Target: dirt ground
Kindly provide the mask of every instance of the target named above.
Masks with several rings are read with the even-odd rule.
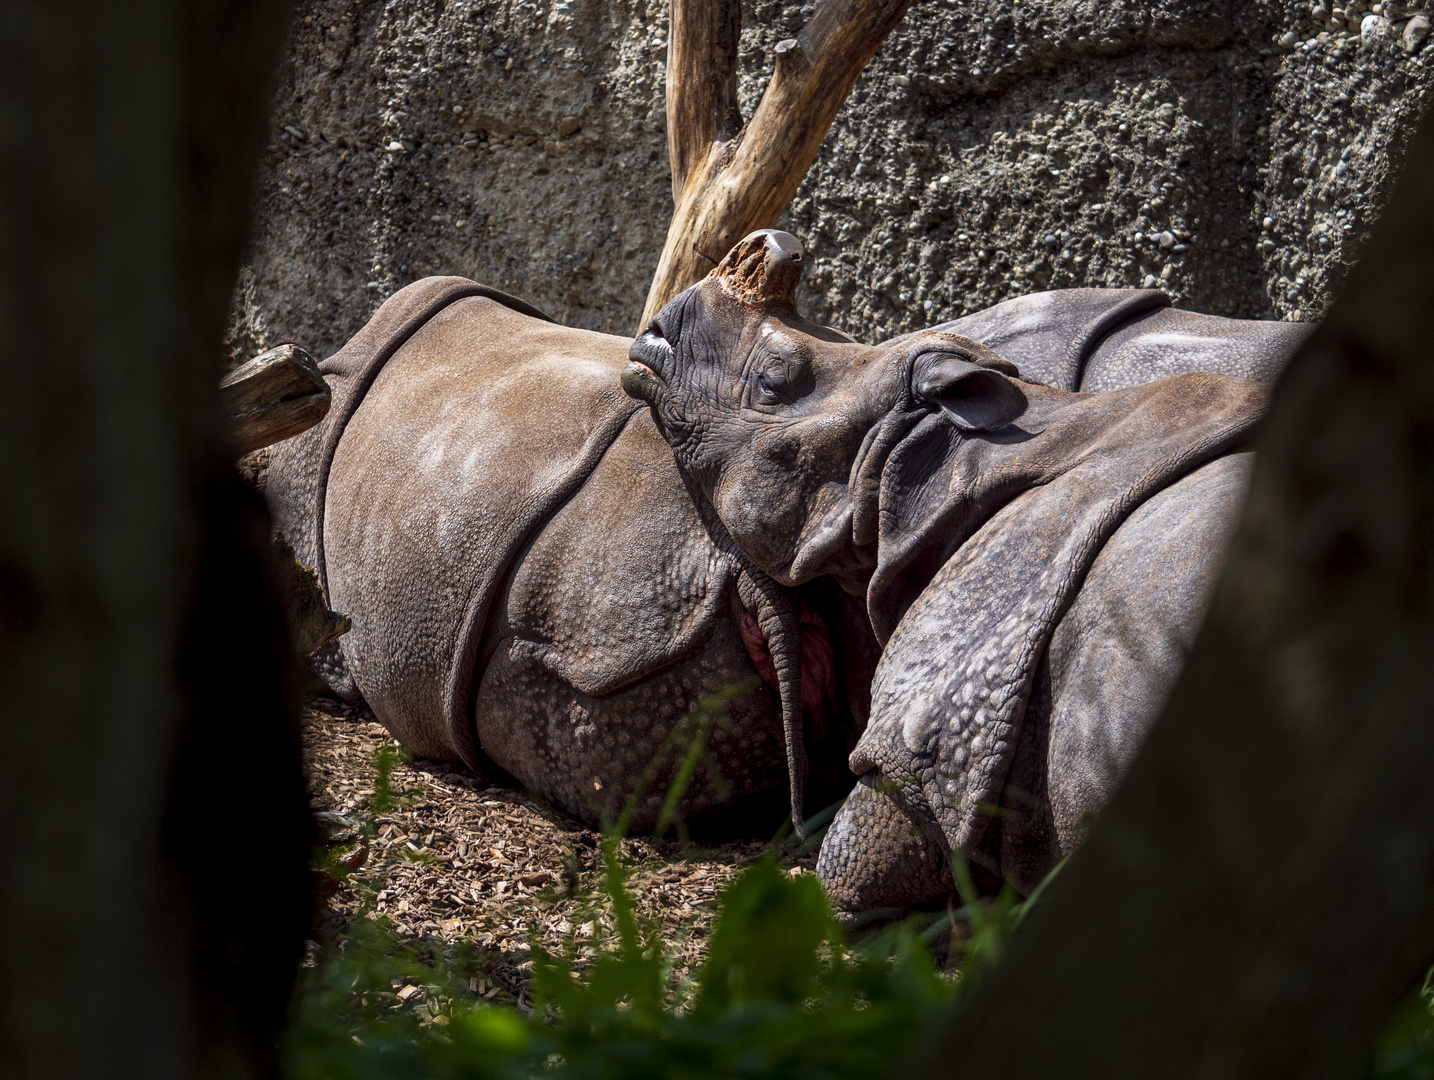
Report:
[[[395,741],[366,708],[323,696],[311,703],[302,716],[310,803],[335,841],[330,850],[341,858],[359,843],[332,813],[373,831],[360,867],[340,885],[328,878],[317,934],[330,948],[340,944],[357,918],[369,914],[391,920],[393,932],[402,940],[451,947],[467,940],[491,957],[486,976],[469,987],[481,997],[528,1006],[532,940],[559,955],[572,937],[578,946],[578,969],[594,955],[593,936],[611,930],[611,908],[597,892],[602,878],[601,835],[520,789],[491,786],[461,766],[418,758],[405,762]],[[816,858],[815,844],[772,846],[758,839],[705,848],[681,844],[675,839],[631,838],[620,844],[640,916],[657,924],[675,956],[674,979],[686,978],[700,963],[718,895],[746,864],[772,849],[791,873],[811,872]],[[392,806],[377,815],[370,813],[379,778],[378,757],[385,747],[392,756]],[[422,1007],[423,988],[397,988],[399,1002]]]

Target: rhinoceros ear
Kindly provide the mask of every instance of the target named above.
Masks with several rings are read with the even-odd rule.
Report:
[[[804,258],[803,248],[799,240],[790,234],[771,228],[751,233],[732,248],[710,275],[729,293],[742,302],[754,307],[792,309],[795,305],[795,291],[802,273]]]
[[[918,359],[913,386],[919,397],[939,405],[960,428],[972,431],[992,430],[1006,426],[1020,416],[1028,406],[1026,396],[1006,375],[992,367],[979,365],[950,354],[928,354]]]

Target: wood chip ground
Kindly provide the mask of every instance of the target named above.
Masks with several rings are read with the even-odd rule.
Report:
[[[600,892],[602,873],[601,834],[520,789],[491,786],[462,766],[416,758],[394,766],[390,781],[396,803],[380,815],[371,814],[380,748],[399,746],[366,708],[320,697],[303,714],[308,789],[313,810],[335,812],[370,826],[373,834],[361,867],[341,884],[328,883],[317,935],[330,948],[339,947],[357,917],[386,915],[400,939],[447,950],[468,941],[486,957],[483,974],[469,984],[476,996],[528,1006],[532,940],[556,955],[576,945],[579,968],[595,954],[593,939],[612,930],[611,908]],[[751,840],[706,849],[640,836],[620,842],[629,884],[641,916],[660,929],[674,960],[674,985],[693,974],[701,962],[718,894],[751,861],[772,849],[767,841]],[[812,872],[816,850],[789,845],[775,851],[790,874]],[[395,1001],[423,1007],[423,987],[396,987]]]

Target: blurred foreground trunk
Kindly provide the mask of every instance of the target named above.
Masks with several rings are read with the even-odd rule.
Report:
[[[0,6],[0,644],[0,809],[0,1073],[30,1077],[253,1076],[269,1073],[307,914],[305,811],[289,664],[262,504],[239,484],[219,439],[219,340],[247,223],[247,200],[288,5],[278,0],[229,5],[219,0],[13,0]]]
[[[1261,440],[1251,498],[1210,616],[1172,700],[1106,813],[1014,940],[1007,961],[973,994],[910,1075],[980,1077],[1351,1077],[1363,1074],[1380,1028],[1434,956],[1434,565],[1434,125],[1425,123],[1382,223],[1343,295],[1280,383]]]

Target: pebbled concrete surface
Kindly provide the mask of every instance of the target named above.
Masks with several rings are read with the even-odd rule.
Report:
[[[1413,49],[1422,4],[1340,7],[1337,3],[1044,0],[1013,4],[932,0],[914,7],[859,81],[782,225],[804,238],[812,258],[803,301],[809,315],[871,340],[953,318],[1035,288],[1161,284],[1182,306],[1227,315],[1311,320],[1325,310],[1379,208],[1432,79],[1434,47]],[[662,94],[667,6],[657,0],[311,0],[300,7],[275,102],[272,147],[261,166],[253,245],[236,297],[228,351],[236,360],[283,340],[296,340],[320,357],[333,353],[392,291],[425,274],[463,274],[513,291],[570,325],[632,334],[671,212]],[[779,0],[744,4],[741,99],[749,117],[770,72],[772,46],[800,28],[814,6]]]

